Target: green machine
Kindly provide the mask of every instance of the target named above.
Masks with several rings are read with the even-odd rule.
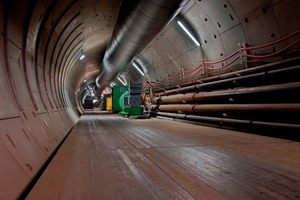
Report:
[[[120,98],[120,107],[122,107],[122,111],[118,114],[124,117],[136,116],[140,116],[143,115],[143,108],[141,105],[141,96],[142,86],[140,82],[138,83],[130,83],[129,86],[129,91],[123,94]]]
[[[121,96],[125,93],[129,91],[129,87],[127,86],[113,86],[112,91],[112,111],[114,112],[118,112],[122,111],[123,107],[120,105],[120,101],[119,101]]]

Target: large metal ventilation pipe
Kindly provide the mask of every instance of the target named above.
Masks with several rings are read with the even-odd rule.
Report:
[[[101,91],[117,76],[119,72],[125,68],[132,60],[135,56],[139,54],[168,23],[170,21],[179,13],[183,6],[187,4],[190,0],[137,0],[133,1],[123,1],[112,37],[105,53],[101,68],[96,80],[97,85]]]

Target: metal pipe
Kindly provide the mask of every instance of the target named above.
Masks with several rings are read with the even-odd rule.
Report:
[[[266,72],[262,72],[254,74],[246,75],[244,76],[231,78],[223,80],[219,80],[212,82],[205,83],[192,85],[193,86],[189,86],[182,88],[173,89],[165,91],[159,95],[167,95],[177,93],[185,93],[189,91],[192,91],[202,89],[204,90],[209,88],[221,86],[225,84],[228,84],[236,82],[243,80],[252,79],[250,78],[265,77],[267,73],[267,75],[277,75],[283,72],[287,72],[297,70],[299,70],[300,68],[299,64],[298,66],[291,67],[287,68],[274,70]]]
[[[229,98],[234,98],[245,95],[252,95],[267,94],[265,93],[271,94],[281,92],[285,92],[296,91],[300,90],[300,82],[295,82],[293,83],[289,83],[272,85],[264,86],[253,87],[249,88],[235,89],[221,91],[211,92],[205,92],[193,93],[179,94],[166,96],[162,96],[153,98],[152,102],[156,104],[159,103],[186,103],[217,100],[229,100]],[[149,102],[149,98],[145,97],[144,98],[145,100]]]
[[[300,125],[296,124],[279,123],[250,120],[229,119],[227,118],[207,117],[191,115],[182,114],[168,113],[161,112],[157,112],[156,114],[162,116],[177,118],[182,119],[194,120],[199,121],[214,122],[222,124],[242,125],[246,125],[255,126],[259,125],[260,126],[266,126],[276,128],[285,128],[300,129]]]
[[[266,64],[255,67],[245,69],[237,71],[227,73],[210,77],[184,83],[164,88],[164,89],[165,90],[169,90],[182,87],[185,87],[197,84],[198,83],[204,83],[212,81],[214,81],[226,78],[241,76],[243,74],[248,74],[253,73],[257,71],[263,70],[267,70],[277,66],[289,63],[300,60],[300,56],[299,56],[297,57],[296,57],[279,61]],[[163,90],[163,89],[157,89],[156,92],[162,92]]]
[[[300,104],[296,103],[292,104],[221,104],[199,105],[194,105],[180,104],[164,105],[160,105],[156,107],[160,111],[178,113],[186,113],[209,114],[218,114],[227,113],[225,114],[232,113],[239,113],[244,112],[242,113],[260,114],[264,112],[272,113],[277,114],[284,112],[289,112],[289,114],[293,114],[298,113],[300,112]]]
[[[179,13],[183,6],[187,4],[190,0],[174,0],[170,1],[166,0],[139,0],[134,6],[123,0],[113,34],[104,56],[101,69],[96,79],[96,83],[101,91],[108,85],[110,81],[114,79],[120,71],[124,69],[132,60],[136,55],[140,53],[167,24],[173,18]]]

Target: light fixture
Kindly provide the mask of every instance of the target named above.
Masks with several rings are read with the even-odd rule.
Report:
[[[180,21],[177,21],[180,26],[189,36],[196,44],[198,46],[200,46],[199,42],[195,39],[192,35]]]
[[[118,79],[123,85],[127,85],[123,82],[125,81],[122,81],[122,80],[119,76]]]
[[[84,82],[86,82],[86,79],[84,79]]]
[[[133,62],[134,67],[144,76],[144,74],[138,66],[134,63]]]
[[[79,59],[82,60],[85,58],[84,52],[83,49],[80,49],[80,54],[78,55],[81,55]]]

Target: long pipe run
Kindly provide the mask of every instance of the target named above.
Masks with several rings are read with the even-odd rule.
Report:
[[[179,93],[185,93],[189,91],[199,90],[203,89],[204,90],[208,88],[216,87],[221,86],[225,84],[228,84],[236,82],[243,80],[252,79],[250,78],[264,77],[266,76],[266,72],[259,72],[259,73],[247,75],[239,77],[229,78],[230,79],[219,80],[211,82],[203,83],[185,87],[175,89],[167,90],[162,93],[158,94],[161,95],[167,95]],[[289,72],[296,71],[300,70],[300,66],[299,65],[297,66],[287,68],[272,70],[273,71],[268,71],[267,74],[271,76],[272,75],[277,75],[283,72]]]
[[[292,83],[278,84],[274,85],[262,86],[247,88],[235,89],[222,91],[208,92],[191,93],[171,95],[167,96],[154,97],[151,102],[155,104],[160,103],[183,103],[198,102],[216,100],[229,100],[229,98],[233,98],[238,97],[244,95],[255,95],[264,94],[268,93],[268,94],[280,92],[296,91],[300,91],[300,82],[296,82]],[[146,97],[146,101],[150,102],[150,101],[149,97]]]
[[[179,13],[183,6],[187,4],[190,0],[174,0],[170,1],[166,0],[140,0],[133,6],[126,1],[122,3],[119,14],[112,37],[105,53],[101,68],[99,74],[96,79],[96,83],[101,91],[129,64],[135,56],[139,54],[153,39],[168,23],[172,19]]]
[[[188,114],[192,113],[201,114],[210,114],[227,113],[225,114],[232,113],[240,113],[238,112],[246,113],[259,114],[263,112],[265,112],[277,114],[284,112],[289,112],[290,115],[298,113],[300,113],[300,104],[294,103],[296,104],[221,104],[199,105],[189,105],[183,104],[161,105],[157,106],[158,110],[160,111],[178,113],[184,113]]]
[[[169,90],[174,89],[180,87],[185,87],[201,83],[204,83],[219,80],[227,78],[235,77],[240,76],[243,74],[250,74],[258,71],[265,70],[270,70],[270,69],[280,65],[283,65],[291,62],[295,62],[300,60],[300,56],[296,57],[279,61],[266,64],[255,67],[245,69],[237,71],[231,72],[226,73],[224,74],[213,76],[206,78],[201,79],[179,84],[172,86],[167,87],[163,89],[156,89],[155,92],[158,93],[163,92],[163,90]]]
[[[255,125],[263,126],[279,128],[285,128],[300,129],[300,125],[296,124],[278,123],[273,122],[269,122],[250,120],[229,119],[225,118],[211,117],[207,117],[191,115],[183,114],[168,113],[162,112],[158,112],[155,114],[162,116],[171,117],[181,119],[186,119],[199,121],[210,122],[214,122],[222,124],[227,124],[238,125],[236,124],[242,125],[246,125],[257,126]]]

